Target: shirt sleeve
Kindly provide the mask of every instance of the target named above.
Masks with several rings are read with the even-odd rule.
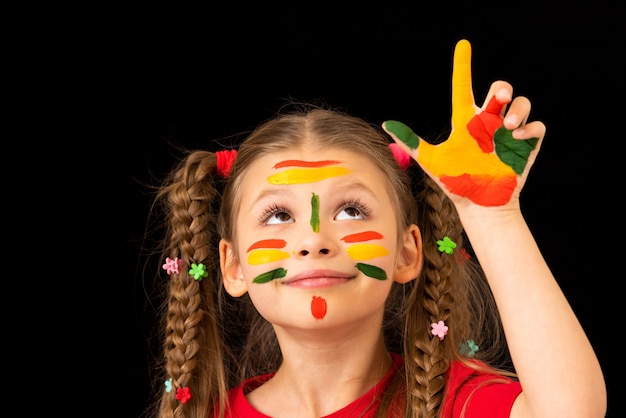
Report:
[[[513,404],[515,400],[522,390],[520,383],[508,377],[475,370],[459,361],[451,363],[447,382],[448,386],[441,417],[449,418],[463,416],[467,418],[477,418],[487,416],[491,418],[503,417],[508,418]]]

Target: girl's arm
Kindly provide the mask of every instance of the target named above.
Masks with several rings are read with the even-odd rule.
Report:
[[[461,40],[455,49],[452,85],[452,132],[445,142],[435,145],[430,144],[418,137],[404,124],[394,121],[385,122],[383,127],[420,165],[442,188],[455,204],[474,251],[485,273],[498,305],[512,359],[523,389],[512,408],[511,417],[604,417],[606,413],[606,390],[603,374],[593,349],[575,314],[547,265],[521,213],[519,195],[538,152],[546,130],[542,122],[527,122],[531,106],[529,100],[521,96],[513,100],[511,84],[501,81],[493,83],[482,108],[475,106],[471,83],[471,48],[469,42]]]

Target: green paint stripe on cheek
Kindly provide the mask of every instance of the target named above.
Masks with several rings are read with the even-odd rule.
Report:
[[[260,284],[267,283],[274,279],[286,277],[287,270],[283,268],[277,268],[277,269],[264,273],[258,276],[253,279],[253,283]]]
[[[386,272],[382,269],[378,267],[372,265],[361,263],[357,263],[356,266],[357,269],[367,276],[371,277],[378,280],[387,280]]]
[[[320,207],[320,203],[319,196],[314,193],[312,195],[311,202],[312,210],[310,223],[314,232],[319,232],[320,220],[319,211]]]

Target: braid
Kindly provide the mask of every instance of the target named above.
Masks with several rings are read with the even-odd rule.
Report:
[[[179,257],[183,266],[180,272],[169,277],[170,289],[166,316],[164,349],[167,377],[172,379],[172,391],[164,394],[161,404],[161,418],[169,418],[187,416],[208,417],[219,396],[223,396],[226,391],[217,316],[214,299],[219,285],[218,276],[217,234],[215,230],[215,201],[218,195],[213,178],[216,168],[216,158],[212,152],[196,151],[188,156],[158,196],[166,201],[169,219],[168,232],[169,242],[166,253],[170,258]],[[209,275],[199,281],[188,273],[192,263],[204,263]],[[184,404],[175,398],[177,389],[184,387],[190,388],[192,397]]]
[[[415,336],[405,341],[408,375],[415,377],[407,382],[407,395],[412,414],[424,418],[436,417],[443,401],[445,386],[445,377],[455,345],[455,333],[453,309],[457,304],[453,279],[457,274],[459,264],[457,258],[439,251],[436,242],[446,236],[461,246],[463,229],[453,204],[434,181],[429,176],[424,176],[424,187],[418,199],[421,203],[419,218],[423,241],[424,263],[421,277],[411,293],[407,310],[406,336]],[[431,322],[444,321],[450,328],[443,342],[431,334]]]

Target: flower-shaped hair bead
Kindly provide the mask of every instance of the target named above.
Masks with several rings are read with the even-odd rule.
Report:
[[[467,356],[472,357],[478,351],[479,347],[477,344],[475,344],[474,340],[466,340],[460,347],[460,353]]]
[[[167,256],[165,264],[162,265],[162,268],[166,271],[169,276],[170,274],[174,273],[178,274],[179,273],[183,263],[182,260],[177,257],[173,259],[172,259],[168,257]]]
[[[447,254],[452,254],[452,253],[454,249],[458,245],[447,236],[444,236],[442,240],[435,241],[438,245],[438,249],[440,252],[444,252]]]
[[[208,276],[208,272],[206,271],[206,267],[205,265],[201,263],[197,264],[192,262],[191,269],[189,270],[189,274],[194,277],[195,280],[200,281],[204,278]]]
[[[191,392],[189,387],[178,387],[177,390],[175,397],[178,400],[183,404],[187,403],[191,397],[192,397]]]
[[[444,321],[440,321],[436,323],[431,323],[431,328],[432,328],[431,332],[433,336],[438,336],[440,340],[443,340],[445,336],[448,332],[448,328],[445,324]]]

